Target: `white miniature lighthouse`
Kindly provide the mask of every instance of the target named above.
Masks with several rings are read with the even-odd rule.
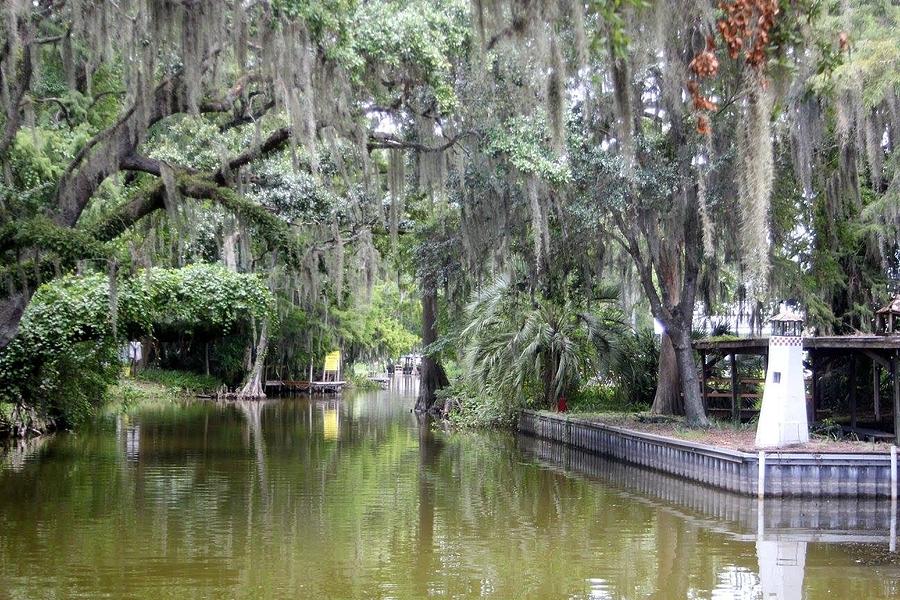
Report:
[[[761,447],[778,447],[807,442],[809,438],[802,356],[802,316],[786,308],[771,319],[772,333],[769,339],[767,372],[761,410],[756,435],[756,446]]]

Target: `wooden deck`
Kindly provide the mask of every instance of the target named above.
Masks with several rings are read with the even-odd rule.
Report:
[[[847,336],[816,336],[803,338],[803,346],[805,350],[847,350],[864,352],[868,350],[875,351],[900,351],[900,335],[849,335]],[[769,337],[754,337],[750,338],[726,339],[703,339],[695,341],[693,345],[696,350],[710,352],[766,355],[768,350]]]
[[[872,361],[873,381],[879,381],[882,368],[890,374],[891,386],[891,401],[888,407],[882,406],[879,385],[873,385],[872,412],[876,423],[889,416],[893,425],[894,438],[900,444],[900,352],[900,335],[885,335],[861,334],[842,336],[816,336],[803,338],[803,347],[807,352],[806,367],[812,372],[807,393],[807,412],[810,423],[815,422],[820,414],[822,392],[819,376],[827,368],[846,368],[849,392],[850,429],[858,428],[859,407],[857,372],[860,361]],[[760,397],[759,388],[761,381],[752,382],[740,376],[737,355],[752,355],[761,357],[764,373],[768,354],[768,336],[730,339],[701,339],[692,344],[701,356],[701,381],[704,404],[710,414],[725,416],[730,411],[732,420],[736,422],[752,418],[759,412],[754,407]],[[722,367],[717,363],[727,358],[729,362],[730,383],[714,376],[713,371]],[[723,398],[730,400],[730,406],[723,407],[720,403]]]
[[[327,380],[325,381],[317,381],[309,382],[309,387],[310,393],[340,393],[347,382],[335,380],[336,381]]]

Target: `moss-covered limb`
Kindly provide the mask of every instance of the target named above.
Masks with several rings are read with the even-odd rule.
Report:
[[[52,280],[59,270],[70,270],[78,260],[89,258],[103,258],[111,255],[111,248],[105,243],[116,238],[142,218],[164,207],[165,186],[162,181],[156,181],[136,195],[134,199],[115,210],[97,225],[88,230],[62,226],[44,217],[36,217],[23,225],[7,226],[0,229],[0,252],[8,245],[10,250],[31,248],[33,256],[27,260],[0,268],[0,281],[14,281],[16,292],[7,296],[5,285],[0,292],[0,350],[6,347],[15,335],[24,310],[23,297],[26,305],[31,294],[41,282]],[[178,181],[179,190],[184,196],[213,201],[236,215],[251,226],[273,248],[278,248],[288,265],[297,266],[302,263],[303,251],[291,231],[289,225],[261,206],[242,197],[231,189],[219,186],[209,179],[191,174],[182,174]],[[45,256],[33,252],[34,248],[48,251]]]
[[[44,216],[38,216],[21,223],[11,224],[0,228],[0,252],[27,249],[51,253],[53,257],[41,260],[42,269],[46,266],[68,268],[78,260],[94,258],[105,258],[112,254],[107,242],[116,238],[141,219],[154,211],[164,207],[164,185],[159,181],[143,189],[129,202],[114,210],[98,224],[84,229],[61,226]],[[22,264],[5,267],[7,271],[25,268]],[[27,270],[33,270],[33,265]]]
[[[135,151],[142,136],[135,133],[145,131],[154,124],[173,115],[188,112],[190,108],[182,76],[175,76],[165,79],[157,85],[149,102],[146,112],[137,110],[135,106],[130,107],[118,120],[87,143],[72,161],[59,181],[56,192],[57,220],[62,225],[74,226],[101,183],[109,176],[129,166],[152,173],[159,170],[152,160],[139,157]],[[234,104],[229,101],[211,101],[202,103],[199,107],[200,112],[226,112]]]
[[[228,161],[228,165],[229,169],[234,170],[249,163],[258,158],[276,151],[284,147],[290,138],[291,133],[291,129],[287,127],[282,127],[270,134],[264,142],[258,146],[249,149],[236,156]],[[225,183],[225,173],[220,172],[215,175],[216,182],[221,183]]]
[[[23,294],[27,297],[42,283],[51,280],[62,270],[69,271],[78,260],[107,257],[111,252],[106,244],[83,230],[61,227],[44,216],[38,216],[16,224],[13,229],[0,232],[0,253],[15,254],[14,258],[6,264],[0,263],[0,282],[5,283],[0,290],[0,298],[7,300],[9,296],[17,296]],[[20,311],[2,312],[3,320],[14,314],[20,315]],[[13,289],[11,293],[9,283]]]
[[[271,247],[282,251],[284,260],[291,266],[301,265],[304,250],[299,246],[288,224],[263,207],[241,196],[232,189],[220,186],[204,177],[184,174],[179,176],[177,182],[179,190],[184,196],[200,199],[208,199],[230,211],[252,227]]]
[[[143,189],[129,202],[115,209],[100,222],[91,228],[91,232],[98,240],[113,240],[141,219],[155,211],[164,208],[165,187],[162,181],[158,180]]]
[[[17,78],[18,84],[11,90],[9,105],[18,108],[30,86],[34,69],[32,61],[31,53],[27,47],[23,54],[23,62],[21,72]],[[2,135],[0,138],[0,157],[4,157],[11,146],[20,125],[21,119],[21,112],[17,109],[8,112]]]
[[[73,262],[80,259],[103,257],[107,255],[107,249],[105,244],[85,230],[60,226],[44,216],[37,216],[22,223],[19,227],[14,244],[20,248],[34,248],[44,251],[52,252],[58,259],[64,262]]]

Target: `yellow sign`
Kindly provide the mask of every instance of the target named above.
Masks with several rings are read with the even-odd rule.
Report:
[[[334,351],[325,356],[324,371],[329,372],[337,372],[339,369],[341,355],[340,351]]]

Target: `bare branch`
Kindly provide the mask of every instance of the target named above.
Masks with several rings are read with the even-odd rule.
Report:
[[[370,141],[366,144],[369,150],[381,148],[382,149],[412,149],[422,152],[440,152],[448,149],[464,138],[475,134],[475,131],[466,131],[450,138],[447,142],[438,146],[429,146],[416,142],[402,140],[389,135],[377,133],[370,134]]]
[[[257,147],[251,148],[228,161],[228,169],[233,170],[245,165],[262,156],[278,150],[283,147],[290,138],[291,130],[288,126],[273,131],[264,142]],[[221,170],[215,174],[215,180],[224,184],[225,177],[225,173]]]
[[[161,176],[161,166],[160,161],[140,155],[135,152],[124,157],[119,164],[120,169],[130,171],[143,172],[157,176]]]

